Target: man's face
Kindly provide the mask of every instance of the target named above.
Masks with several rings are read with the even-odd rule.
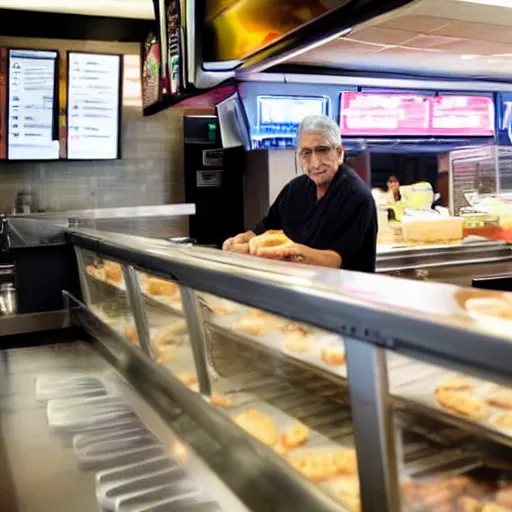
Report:
[[[334,147],[327,137],[322,132],[313,132],[311,133],[304,133],[301,137],[298,144],[298,150],[301,163],[302,169],[317,186],[327,185],[331,182],[338,168],[343,161],[343,146]]]

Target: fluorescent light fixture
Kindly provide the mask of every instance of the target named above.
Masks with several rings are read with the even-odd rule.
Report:
[[[473,60],[477,58],[479,56],[472,54],[465,54],[460,56],[460,58],[463,60]]]
[[[455,0],[468,3],[472,3],[490,6],[508,8],[512,8],[512,0]]]

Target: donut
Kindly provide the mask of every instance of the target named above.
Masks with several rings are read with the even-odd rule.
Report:
[[[291,240],[285,235],[283,231],[268,231],[260,235],[252,238],[249,242],[249,250],[250,254],[258,256],[261,252],[262,249],[266,249],[270,248],[275,249],[282,247],[291,242]]]

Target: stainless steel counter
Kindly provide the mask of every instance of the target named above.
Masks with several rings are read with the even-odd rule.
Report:
[[[0,451],[4,451],[6,456],[0,458],[0,477],[3,483],[1,510],[27,512],[56,512],[60,511],[89,512],[98,510],[95,494],[94,473],[80,471],[69,439],[50,431],[46,417],[46,403],[37,402],[35,398],[35,378],[42,374],[76,372],[83,373],[101,371],[106,368],[106,363],[85,344],[77,342],[30,348],[0,351]]]

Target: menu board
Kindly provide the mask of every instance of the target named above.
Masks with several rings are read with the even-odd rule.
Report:
[[[297,126],[304,117],[311,115],[318,115],[327,114],[328,104],[328,98],[324,97],[276,96],[258,96],[258,126],[261,128],[276,128],[283,125]]]
[[[397,94],[345,92],[341,94],[340,111],[340,125],[342,135],[349,136],[476,136],[489,137],[494,135],[494,106],[491,96],[449,95],[429,96],[418,94]]]
[[[68,52],[68,118],[67,155],[68,159],[79,159],[83,160],[100,159],[119,159],[121,87],[121,75],[122,57],[117,55],[93,54]]]
[[[8,77],[8,142],[7,146],[8,160],[50,160],[59,158],[59,150],[58,131],[56,127],[56,85],[58,52],[53,51],[20,50],[10,49],[9,54]]]

